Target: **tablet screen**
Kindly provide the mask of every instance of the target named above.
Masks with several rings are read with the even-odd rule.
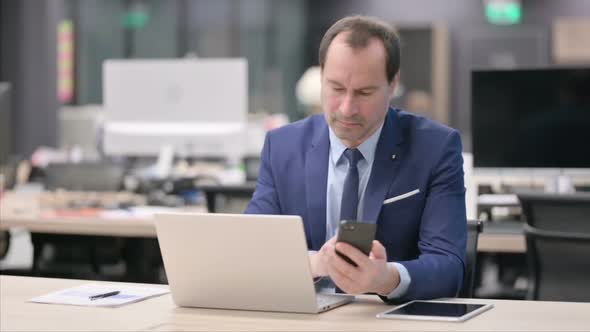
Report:
[[[452,303],[430,302],[414,301],[406,305],[389,311],[383,314],[386,315],[402,315],[425,316],[454,317],[460,317],[470,313],[484,306],[483,304],[474,304]]]

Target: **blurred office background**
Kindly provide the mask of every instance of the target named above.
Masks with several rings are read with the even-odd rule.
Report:
[[[513,194],[520,189],[542,190],[561,188],[563,192],[587,191],[590,186],[588,158],[580,158],[568,165],[538,164],[534,157],[522,166],[504,160],[483,158],[474,150],[473,107],[481,99],[473,99],[472,78],[483,78],[477,71],[512,71],[565,68],[578,70],[587,76],[590,63],[590,1],[586,0],[258,0],[45,0],[0,0],[0,153],[0,165],[4,165],[3,187],[13,190],[15,183],[41,182],[45,188],[85,189],[83,185],[59,183],[49,187],[48,177],[56,170],[47,168],[50,163],[110,163],[125,165],[121,181],[104,191],[123,189],[144,196],[142,202],[174,207],[203,203],[196,193],[208,189],[207,208],[235,212],[242,208],[253,188],[257,170],[256,153],[266,130],[303,118],[311,113],[317,100],[317,73],[308,70],[318,64],[317,53],[320,40],[327,28],[339,18],[353,13],[376,16],[398,27],[402,40],[401,85],[392,104],[437,120],[458,129],[462,135],[466,162],[467,202],[470,219],[518,221],[490,226],[499,228],[498,233],[522,232],[523,210],[514,196],[481,196],[487,194]],[[115,59],[186,59],[244,58],[247,62],[247,116],[252,146],[242,157],[239,167],[225,163],[218,168],[209,164],[187,173],[187,166],[194,162],[192,155],[175,166],[176,173],[158,168],[167,160],[179,161],[168,155],[165,149],[147,159],[105,155],[103,148],[104,99],[103,62]],[[507,250],[480,252],[477,285],[481,296],[523,298],[531,283],[524,252],[501,254]],[[206,173],[213,169],[213,177],[233,178],[228,187],[214,189],[184,179],[207,179]],[[581,156],[590,155],[588,142],[571,142]],[[582,79],[575,89],[589,93],[588,80]],[[495,137],[486,133],[487,145]],[[540,81],[560,76],[540,76]],[[508,144],[504,140],[497,148],[502,149]],[[28,170],[21,161],[30,161]],[[155,176],[144,176],[150,169]],[[238,197],[236,205],[232,205],[234,195]],[[88,190],[99,190],[90,184]],[[515,85],[508,89],[521,89]]]
[[[582,0],[519,0],[521,18],[514,24],[493,24],[486,16],[486,0],[431,1],[427,0],[359,1],[247,0],[243,1],[225,0],[118,1],[82,0],[17,1],[2,0],[0,80],[13,83],[10,152],[25,155],[29,154],[40,144],[54,146],[58,144],[58,113],[63,105],[102,104],[101,66],[104,60],[114,58],[175,58],[193,55],[200,57],[243,57],[248,60],[249,112],[286,113],[291,121],[301,118],[304,114],[295,97],[296,82],[307,68],[317,64],[317,48],[322,34],[337,18],[353,13],[375,15],[398,26],[404,39],[402,77],[407,79],[405,91],[420,90],[436,98],[431,105],[446,104],[436,117],[463,132],[466,148],[470,148],[469,73],[473,67],[513,68],[523,66],[538,66],[568,62],[567,56],[559,59],[558,39],[575,37],[556,34],[560,20],[586,18],[590,15],[589,2]],[[54,92],[58,89],[57,32],[64,20],[73,24],[73,68],[72,95],[60,103]],[[444,92],[433,91],[432,78],[442,80],[436,88]],[[565,46],[571,48],[573,43],[587,49],[583,39]],[[443,62],[438,65],[431,57],[441,57]]]

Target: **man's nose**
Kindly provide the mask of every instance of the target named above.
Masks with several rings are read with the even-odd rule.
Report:
[[[342,115],[347,116],[351,116],[357,113],[358,111],[356,104],[353,97],[351,93],[347,93],[349,94],[346,94],[340,105],[340,111]]]

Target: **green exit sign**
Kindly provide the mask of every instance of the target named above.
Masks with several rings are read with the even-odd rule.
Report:
[[[130,11],[125,14],[123,18],[122,23],[125,28],[132,29],[140,29],[146,26],[149,20],[148,14],[144,11]]]
[[[521,22],[522,16],[522,10],[521,6],[520,1],[510,0],[489,0],[485,2],[485,14],[488,21],[493,24],[504,25],[517,24]]]

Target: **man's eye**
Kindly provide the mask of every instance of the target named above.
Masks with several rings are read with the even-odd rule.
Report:
[[[357,93],[360,95],[363,96],[369,96],[373,93],[369,91],[361,91]]]

